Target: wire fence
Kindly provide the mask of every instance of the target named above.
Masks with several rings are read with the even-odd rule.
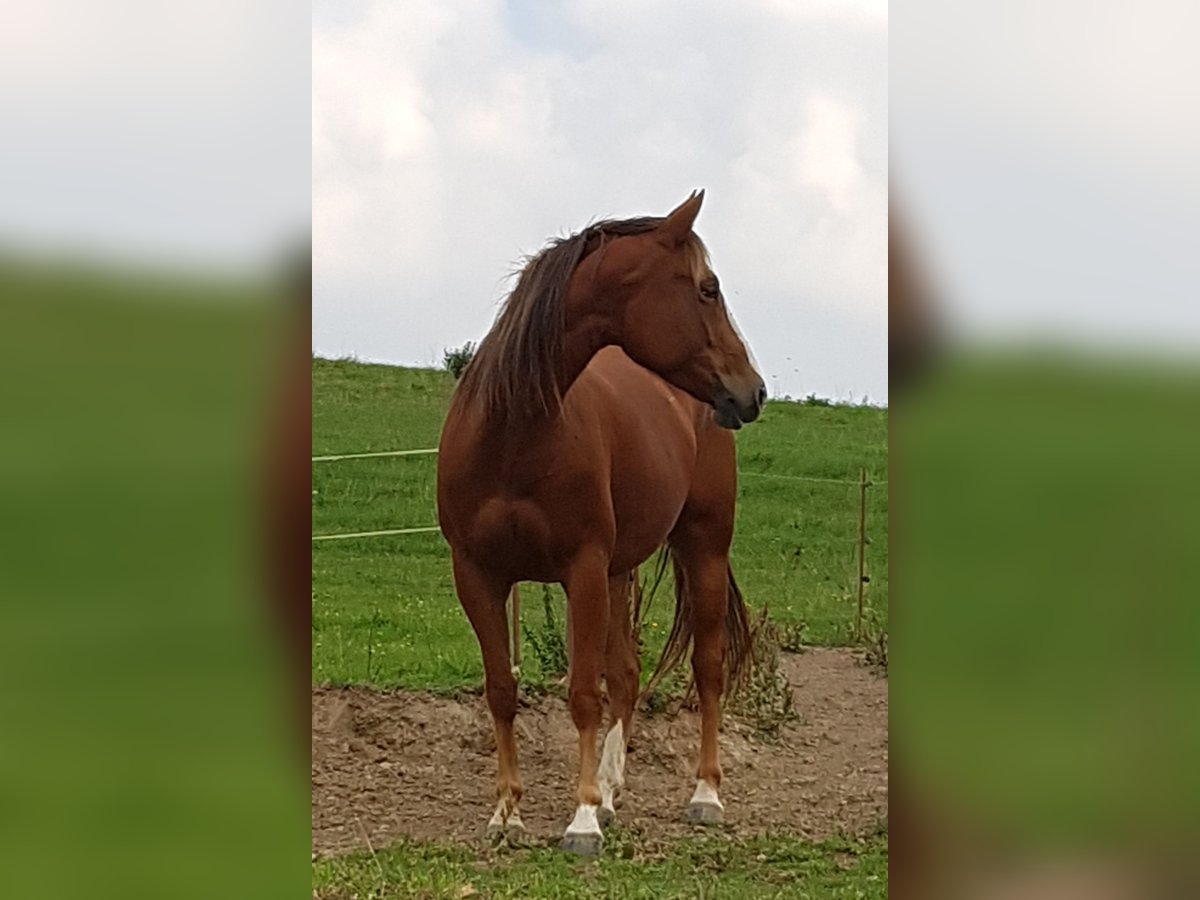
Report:
[[[355,459],[395,457],[438,454],[438,448],[413,449],[371,452],[358,452],[342,454],[315,456],[311,458],[312,463],[325,462],[332,462]],[[738,474],[743,477],[759,477],[836,484],[856,485],[860,481],[851,479],[840,479],[772,473],[742,471]],[[873,480],[871,484],[886,484],[887,480]]]
[[[344,454],[319,456],[312,457],[312,462],[332,462],[351,459],[394,457],[435,454],[439,452],[437,448],[400,450],[373,452],[360,452]]]
[[[866,549],[868,542],[866,531],[868,489],[875,485],[887,485],[887,479],[872,479],[865,468],[860,470],[859,479],[843,479],[764,472],[740,471],[738,476],[858,487],[859,491],[859,507],[857,545],[857,611],[854,634],[861,638],[863,631],[864,603],[864,591],[869,579],[866,575]],[[441,529],[436,524],[427,526],[403,527],[367,531],[321,534],[312,535],[313,542],[365,539],[390,536],[438,533]],[[312,464],[359,459],[436,455],[438,448],[419,448],[402,450],[358,452],[312,456]],[[515,619],[518,614],[519,598],[517,587],[513,587],[513,602],[514,628],[520,628]]]
[[[440,527],[435,525],[409,528],[401,528],[372,531],[313,535],[311,540],[318,541],[338,540],[383,536],[440,532]]]

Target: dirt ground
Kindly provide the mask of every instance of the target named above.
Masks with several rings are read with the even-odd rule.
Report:
[[[483,697],[458,700],[417,693],[317,687],[312,692],[312,844],[314,855],[331,855],[370,846],[378,849],[402,837],[478,841],[494,806],[494,740]],[[783,667],[794,689],[799,720],[788,724],[777,742],[758,741],[734,717],[726,717],[721,736],[726,826],[739,834],[787,832],[813,838],[867,832],[888,815],[888,682],[848,650],[814,649],[798,655],[783,655]],[[693,830],[680,819],[694,787],[694,766],[698,745],[698,715],[685,711],[675,716],[636,716],[624,790],[617,808],[620,823],[665,838]],[[516,719],[525,793],[520,812],[533,840],[556,841],[573,815],[577,736],[564,700],[541,696],[522,706]]]

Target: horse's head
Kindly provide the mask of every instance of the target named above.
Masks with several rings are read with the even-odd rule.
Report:
[[[707,251],[691,229],[703,201],[703,191],[694,194],[650,231],[614,240],[600,256],[596,277],[619,298],[616,312],[620,345],[632,359],[713,408],[719,425],[733,430],[757,418],[766,399],[765,383],[750,361],[747,349],[729,317],[718,279],[710,268]]]

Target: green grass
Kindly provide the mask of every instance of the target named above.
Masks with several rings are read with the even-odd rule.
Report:
[[[789,476],[856,480],[863,466],[877,479],[887,478],[887,411],[876,408],[771,402],[758,422],[738,432],[741,481],[733,564],[747,601],[757,610],[765,603],[780,622],[806,622],[805,640],[823,646],[849,643],[854,619],[859,495],[857,485],[790,480]],[[478,648],[454,593],[447,545],[438,533],[313,542],[313,677],[316,682],[359,683],[439,690],[478,686],[483,676]],[[435,447],[454,384],[446,372],[313,359],[313,455]],[[435,483],[436,455],[313,463],[313,529],[316,534],[354,532],[436,524]],[[887,489],[881,484],[868,492],[868,602],[879,627],[887,628]],[[650,653],[655,654],[671,621],[669,584],[655,603],[645,632]],[[541,603],[527,602],[523,609],[526,629],[542,619]],[[527,652],[526,673],[536,680],[541,674]]]
[[[887,896],[887,838],[884,833],[860,841],[836,839],[815,844],[781,836],[738,841],[719,833],[654,846],[618,829],[607,833],[605,857],[585,862],[551,847],[511,851],[493,851],[426,843],[402,843],[372,856],[369,852],[314,863],[313,892],[318,900],[348,900],[352,897],[502,898],[725,898],[882,898]]]

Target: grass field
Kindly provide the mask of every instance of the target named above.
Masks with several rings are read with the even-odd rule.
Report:
[[[759,421],[737,433],[741,479],[733,564],[747,601],[756,609],[767,603],[774,619],[805,624],[805,642],[822,645],[848,644],[854,619],[859,494],[857,485],[795,480],[788,476],[855,481],[862,466],[877,480],[887,479],[887,411],[879,408],[770,402]],[[317,542],[313,544],[313,677],[316,682],[357,683],[443,690],[477,686],[483,677],[478,647],[454,595],[447,546],[438,533]],[[435,447],[454,383],[446,372],[313,359],[313,455]],[[316,535],[435,525],[435,455],[313,463],[313,528]],[[868,492],[868,601],[879,628],[887,625],[887,490],[882,484]],[[650,616],[646,643],[654,654],[670,621],[669,591],[665,591]],[[523,610],[526,627],[536,627],[543,615],[539,602],[527,602]],[[527,655],[527,676],[538,679],[536,659]]]
[[[617,829],[606,833],[606,856],[586,862],[551,848],[481,854],[467,848],[407,842],[384,851],[321,861],[314,865],[313,888],[317,899],[417,897],[462,900],[469,897],[626,898],[818,898],[869,900],[887,897],[887,838],[884,833],[861,840],[832,840],[814,844],[783,837],[733,841],[718,834],[677,841],[669,846],[651,845]]]

